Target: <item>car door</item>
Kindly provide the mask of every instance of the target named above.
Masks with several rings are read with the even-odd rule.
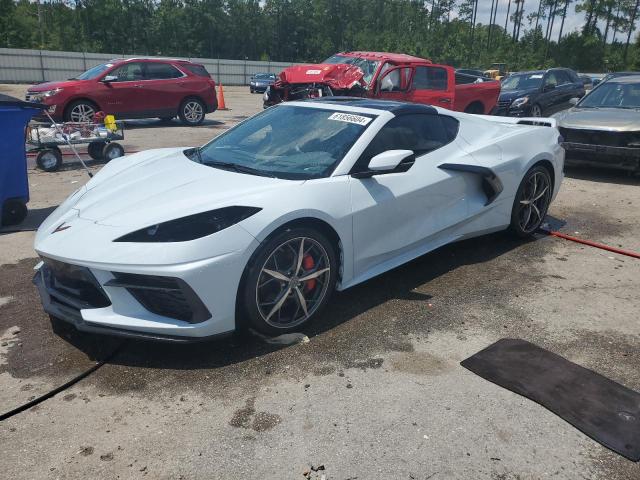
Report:
[[[558,88],[558,79],[554,71],[550,71],[545,74],[543,81],[541,98],[540,102],[545,116],[550,115],[560,110],[562,102],[562,92],[560,88]]]
[[[406,99],[411,102],[433,105],[449,109],[453,108],[455,85],[455,78],[451,75],[446,67],[435,65],[427,65],[421,66],[419,65],[414,67],[414,71],[409,91]]]
[[[413,73],[413,69],[408,66],[398,66],[389,68],[381,74],[376,82],[374,97],[387,100],[405,101],[407,97],[407,93],[410,87],[411,77]]]
[[[367,178],[352,177],[350,181],[353,227],[354,257],[354,276],[367,275],[378,268],[382,272],[389,265],[403,256],[416,257],[415,252],[440,243],[451,237],[442,232],[466,219],[469,212],[464,194],[471,188],[472,176],[437,168],[446,161],[459,161],[461,156],[470,157],[458,147],[455,138],[458,126],[457,120],[446,116],[422,114],[400,115],[388,122],[378,133],[353,167],[352,174],[366,170],[370,159],[374,156],[387,150],[406,149],[415,151],[415,156],[402,163],[396,171]]]
[[[143,88],[142,87],[146,112],[144,114],[150,116],[168,116],[175,115],[180,104],[189,91],[188,86],[189,78],[182,72],[172,64],[165,62],[150,61],[145,63]]]
[[[116,78],[108,82],[102,82],[105,88],[101,92],[102,99],[97,100],[106,113],[124,117],[136,116],[139,111],[144,108],[144,97],[141,93],[144,78],[143,75],[143,66],[142,62],[128,62],[107,73],[106,76],[111,76]]]

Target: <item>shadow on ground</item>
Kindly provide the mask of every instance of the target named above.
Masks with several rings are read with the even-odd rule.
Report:
[[[518,240],[501,233],[457,243],[441,248],[394,270],[343,292],[336,292],[330,304],[313,324],[301,331],[311,338],[331,330],[380,305],[391,300],[405,300],[427,304],[434,296],[428,292],[429,282],[462,266],[484,263],[535,240]],[[119,365],[149,368],[187,370],[216,368],[238,363],[270,353],[285,347],[266,343],[261,339],[247,332],[240,332],[226,339],[186,345],[127,340],[126,347],[110,363]],[[55,322],[56,333],[77,348],[85,352],[89,357],[98,359],[123,341],[115,338],[101,338],[98,343],[95,336],[80,333],[60,322]],[[416,288],[425,285],[427,292],[417,292]]]
[[[604,167],[567,165],[565,167],[565,175],[570,178],[581,180],[596,182],[600,182],[621,185],[633,185],[640,186],[640,173],[631,172]]]

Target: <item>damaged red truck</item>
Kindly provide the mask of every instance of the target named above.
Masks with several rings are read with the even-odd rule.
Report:
[[[366,97],[428,104],[463,112],[481,114],[490,114],[495,107],[500,93],[500,82],[456,73],[453,67],[435,64],[428,60],[404,54],[376,52],[343,52],[330,57],[321,64],[292,66],[282,71],[277,80],[264,94],[264,108],[285,101],[297,100],[327,96],[349,96]]]

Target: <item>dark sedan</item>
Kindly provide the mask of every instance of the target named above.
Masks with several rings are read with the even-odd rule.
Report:
[[[558,120],[558,127],[564,139],[563,145],[568,163],[598,164],[640,172],[640,75],[611,76],[597,86],[571,109],[553,116]]]
[[[276,75],[271,73],[258,73],[251,77],[250,82],[250,93],[262,93],[266,91],[266,89],[276,81]]]
[[[570,107],[573,98],[582,98],[586,92],[583,82],[573,70],[562,68],[554,68],[543,71],[521,72],[512,74],[502,81],[501,92],[495,113],[498,115],[524,117],[538,117],[550,115]]]

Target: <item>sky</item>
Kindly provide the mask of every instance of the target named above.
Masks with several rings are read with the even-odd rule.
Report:
[[[562,36],[575,30],[580,30],[584,23],[584,13],[577,14],[575,11],[575,3],[569,6]],[[478,15],[478,22],[485,24],[489,24],[489,19],[491,7],[491,0],[479,0]],[[539,0],[525,0],[525,6],[523,20],[523,27],[525,30],[529,28],[528,22],[526,18],[529,13],[537,12]],[[504,26],[504,22],[508,4],[508,0],[498,0],[498,10],[496,20],[496,24]],[[559,32],[561,20],[556,18],[553,31],[552,38],[557,39]],[[510,16],[514,11],[514,3],[512,0]],[[544,24],[543,28],[546,28],[546,20]],[[617,39],[622,38],[619,33]],[[514,25],[510,22],[511,29]],[[507,31],[511,31],[509,27]]]

